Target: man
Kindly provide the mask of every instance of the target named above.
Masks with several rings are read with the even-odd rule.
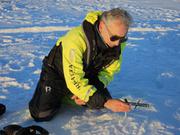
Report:
[[[130,111],[130,105],[120,100],[112,98],[106,87],[112,81],[114,74],[119,71],[122,59],[122,52],[126,44],[125,44],[127,32],[132,20],[132,19],[128,12],[122,9],[116,8],[109,11],[100,12],[100,11],[88,13],[86,17],[81,26],[76,27],[71,30],[65,35],[59,39],[54,47],[53,47],[48,56],[45,57],[43,61],[42,71],[40,77],[36,90],[29,104],[29,107],[31,115],[36,121],[45,121],[49,120],[56,114],[60,107],[62,100],[65,96],[71,98],[77,105],[81,105],[86,106],[93,109],[98,109],[104,107],[113,111],[114,112],[126,112]]]

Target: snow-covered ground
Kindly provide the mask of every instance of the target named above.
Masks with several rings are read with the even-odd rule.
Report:
[[[180,6],[180,0],[105,0],[14,0],[1,0],[0,3],[0,103],[7,105],[7,111],[4,115],[0,117],[0,129],[9,124],[18,124],[25,126],[34,124],[39,125],[47,129],[51,135],[67,135],[71,134],[76,135],[94,134],[101,135],[143,135],[157,135],[161,134],[163,135],[180,134],[180,103],[179,99],[180,95]],[[125,117],[124,113],[113,113],[105,109],[99,110],[93,110],[77,107],[73,107],[65,105],[57,116],[52,121],[39,123],[34,122],[30,116],[28,110],[28,103],[32,96],[41,70],[41,62],[43,58],[49,51],[59,37],[67,32],[71,28],[80,24],[88,11],[95,10],[107,10],[116,7],[120,7],[124,8],[130,12],[134,18],[134,23],[129,32],[129,38],[128,45],[123,54],[123,62],[120,74],[116,75],[114,81],[110,84],[109,89],[113,96],[117,98],[126,97],[134,101],[141,99],[153,106],[147,110],[138,109],[131,112]]]

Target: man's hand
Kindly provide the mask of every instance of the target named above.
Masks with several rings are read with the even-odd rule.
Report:
[[[77,97],[77,96],[74,95],[70,98],[75,101],[76,104],[82,106],[80,105],[85,105],[87,103],[85,102]]]
[[[109,109],[114,112],[129,112],[131,110],[131,106],[129,104],[117,99],[111,99],[107,100],[107,101],[104,105],[105,108]]]

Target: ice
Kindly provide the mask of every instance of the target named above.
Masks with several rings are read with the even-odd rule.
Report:
[[[163,135],[180,134],[180,104],[179,100],[180,94],[180,36],[180,0],[112,0],[75,0],[27,0],[23,1],[15,0],[4,0],[0,2],[0,103],[7,105],[7,111],[4,115],[0,117],[0,129],[9,124],[19,124],[22,126],[39,125],[47,129],[51,135],[58,135],[60,134],[67,135],[71,134],[76,135],[89,135],[93,134],[112,135]],[[115,76],[114,81],[107,87],[114,98],[127,98],[133,101],[141,100],[152,105],[150,109],[146,109],[138,108],[127,114],[121,113],[114,113],[105,109],[97,110],[91,110],[86,108],[69,106],[63,106],[58,115],[52,121],[48,122],[36,123],[31,117],[28,110],[28,103],[34,92],[41,70],[42,59],[47,55],[59,37],[66,33],[68,30],[81,24],[87,12],[94,10],[107,10],[116,7],[121,7],[130,12],[134,19],[134,22],[128,34],[129,40],[123,54],[123,60],[121,70],[119,74]]]

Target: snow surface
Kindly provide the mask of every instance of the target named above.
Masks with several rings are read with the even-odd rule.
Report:
[[[7,105],[7,111],[4,115],[0,117],[0,129],[9,124],[18,124],[25,126],[34,124],[43,126],[49,131],[51,135],[67,135],[71,134],[76,135],[90,135],[94,134],[107,135],[158,135],[160,134],[165,135],[180,134],[180,104],[179,100],[180,94],[180,26],[180,0],[113,0],[56,0],[1,0],[0,3],[0,103]],[[28,109],[28,103],[32,96],[41,70],[41,62],[43,58],[49,51],[55,43],[58,38],[72,28],[80,24],[88,11],[95,10],[107,10],[116,7],[120,7],[124,8],[130,12],[134,19],[134,23],[129,32],[129,39],[128,44],[123,54],[123,62],[120,74],[116,75],[113,82],[108,87],[113,97],[118,98],[126,97],[134,101],[141,99],[153,106],[149,109],[145,110],[141,109],[134,110],[126,115],[123,113],[113,113],[105,109],[99,110],[92,110],[79,107],[73,107],[68,105],[64,105],[57,116],[50,122],[35,123],[30,116]]]

